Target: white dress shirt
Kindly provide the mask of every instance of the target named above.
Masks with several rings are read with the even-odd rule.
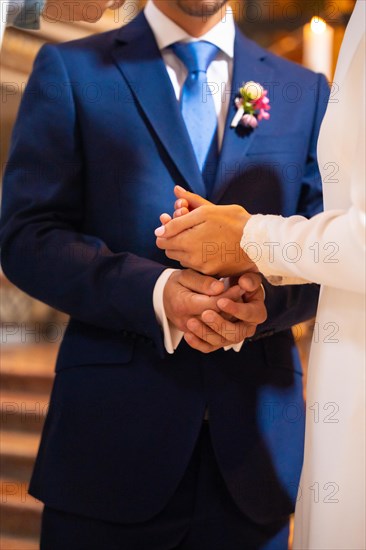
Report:
[[[220,51],[207,69],[207,80],[212,94],[218,121],[218,139],[219,149],[221,148],[230,100],[230,94],[233,66],[235,27],[232,11],[228,8],[223,19],[205,34],[198,38],[193,37],[175,23],[158,9],[152,0],[148,0],[144,13],[154,35],[159,48],[178,101],[180,100],[181,92],[188,73],[186,66],[173,52],[169,47],[176,42],[191,42],[201,40],[209,42],[217,46]],[[166,317],[163,302],[163,294],[166,283],[174,269],[167,269],[161,275],[155,285],[153,296],[153,302],[156,315],[163,331],[165,348],[168,353],[173,353],[184,335]],[[238,351],[242,344],[234,347]]]
[[[218,136],[219,148],[221,147],[230,100],[231,83],[233,66],[235,27],[232,11],[228,9],[223,19],[203,36],[196,38],[191,36],[158,9],[152,0],[148,0],[144,13],[154,35],[165,64],[177,98],[179,101],[183,86],[188,74],[187,68],[169,47],[176,42],[192,42],[202,40],[209,42],[217,46],[220,50],[216,58],[209,66],[207,72],[207,79],[212,91],[212,95],[218,119]]]

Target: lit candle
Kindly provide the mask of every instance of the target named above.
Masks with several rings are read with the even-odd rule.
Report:
[[[305,25],[303,35],[304,43],[303,64],[314,71],[324,73],[330,81],[332,77],[333,61],[333,49],[334,31],[324,20],[319,17],[313,17],[310,23]]]

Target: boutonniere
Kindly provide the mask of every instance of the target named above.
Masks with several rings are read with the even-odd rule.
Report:
[[[238,110],[232,121],[231,126],[232,128],[236,128],[240,123],[247,127],[254,129],[258,127],[258,122],[263,119],[267,120],[271,117],[268,112],[270,109],[270,101],[268,97],[268,91],[263,88],[260,84],[253,81],[249,81],[240,88],[238,96],[235,99],[235,104]]]

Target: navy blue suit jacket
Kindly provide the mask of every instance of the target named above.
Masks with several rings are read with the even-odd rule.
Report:
[[[237,504],[251,520],[263,523],[285,517],[292,511],[302,462],[304,418],[301,368],[289,327],[315,314],[319,288],[313,285],[276,288],[266,284],[268,319],[239,353],[219,351],[205,356],[182,343],[173,356],[167,356],[151,300],[155,282],[164,269],[172,264],[155,245],[154,230],[161,212],[172,210],[175,183],[202,193],[203,183],[166,69],[143,13],[124,28],[75,42],[45,46],[38,56],[22,102],[14,133],[5,177],[1,236],[3,269],[10,280],[31,295],[69,314],[71,319],[60,349],[49,411],[31,485],[31,493],[54,508],[114,521],[133,522],[146,520],[162,509],[173,493],[189,461],[208,405],[213,443],[224,479]],[[239,203],[252,212],[312,216],[322,209],[321,184],[316,158],[317,135],[327,102],[328,88],[325,78],[266,52],[236,30],[233,86],[233,97],[243,81],[254,80],[268,88],[272,106],[271,120],[262,122],[255,131],[229,128],[236,106],[231,102],[212,201],[223,204]]]

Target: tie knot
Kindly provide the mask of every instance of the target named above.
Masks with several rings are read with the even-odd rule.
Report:
[[[171,46],[175,54],[185,65],[190,73],[198,72],[202,72],[206,73],[209,66],[216,56],[219,50],[217,46],[205,41],[196,41],[187,43],[177,42]]]

